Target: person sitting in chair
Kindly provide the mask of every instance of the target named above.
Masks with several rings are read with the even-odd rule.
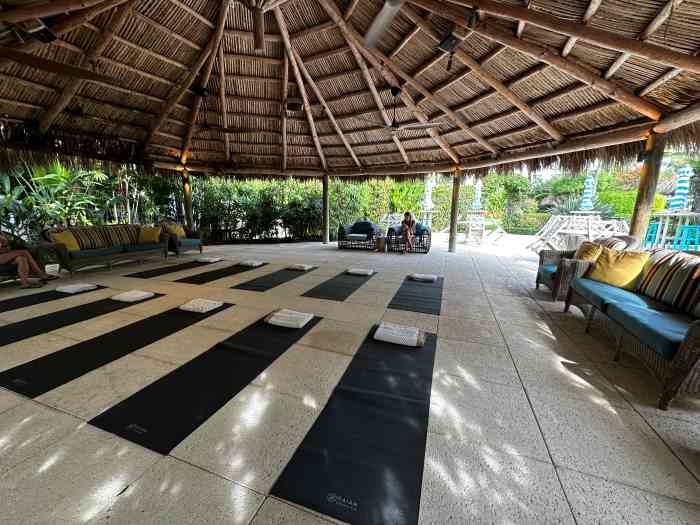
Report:
[[[38,288],[43,286],[43,281],[55,279],[59,277],[48,274],[42,270],[28,251],[23,249],[13,249],[6,237],[0,234],[0,264],[12,264],[17,266],[17,271],[21,284],[21,288]],[[36,276],[40,281],[29,281],[30,276]]]
[[[404,215],[404,219],[401,224],[402,233],[404,237],[404,244],[405,242],[403,253],[406,253],[407,248],[410,252],[413,248],[413,244],[415,239],[416,226],[416,222],[411,212],[407,211]]]

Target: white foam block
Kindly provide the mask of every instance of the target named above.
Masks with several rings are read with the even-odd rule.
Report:
[[[253,260],[246,260],[239,263],[238,264],[239,266],[250,267],[254,267],[252,268],[263,266],[265,263],[263,261]]]
[[[204,263],[214,263],[219,262],[223,260],[223,258],[219,257],[201,257],[196,259],[197,262]]]
[[[347,234],[346,237],[348,240],[365,241],[367,240],[367,235],[365,234]]]
[[[438,276],[433,274],[428,274],[414,273],[409,275],[409,279],[420,282],[434,283],[438,280]]]
[[[83,292],[97,289],[97,285],[89,283],[77,283],[73,284],[56,287],[56,291],[61,293],[74,294]]]
[[[111,297],[112,300],[129,303],[142,301],[151,298],[155,296],[154,292],[139,290],[131,290]]]
[[[206,313],[221,307],[224,303],[222,302],[198,298],[190,301],[184,304],[179,307],[180,310],[198,313]]]
[[[281,309],[273,312],[264,319],[269,324],[282,327],[298,329],[304,326],[313,319],[314,314],[295,311],[287,309]]]
[[[350,268],[346,270],[346,273],[351,275],[368,276],[375,274],[374,270],[370,269],[354,268]]]
[[[303,264],[294,264],[288,267],[289,270],[302,271],[308,271],[314,268],[314,266],[313,265]]]
[[[425,339],[424,333],[416,327],[405,326],[386,322],[382,322],[377,329],[374,335],[374,339],[381,341],[403,346],[414,347],[422,347]]]

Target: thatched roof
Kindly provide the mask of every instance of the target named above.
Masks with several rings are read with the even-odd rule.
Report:
[[[264,12],[265,48],[255,51],[253,1],[232,0],[222,27],[222,0],[105,0],[66,14],[54,14],[41,19],[57,39],[40,44],[22,22],[0,23],[0,44],[69,66],[80,67],[102,75],[99,79],[76,81],[71,72],[57,73],[0,57],[0,122],[5,145],[13,148],[56,149],[63,153],[121,160],[144,160],[164,169],[186,162],[193,170],[278,175],[286,164],[285,173],[302,175],[422,172],[434,167],[447,170],[458,161],[466,168],[482,169],[495,158],[504,166],[524,161],[522,151],[543,151],[532,164],[545,165],[560,151],[571,155],[566,162],[573,166],[601,153],[571,153],[571,144],[613,147],[603,154],[612,161],[632,157],[657,120],[700,101],[700,68],[666,58],[655,60],[556,32],[543,26],[494,14],[493,5],[527,7],[531,13],[553,16],[584,28],[596,29],[654,49],[659,46],[691,59],[700,49],[700,0],[505,0],[486,2],[462,0],[441,4],[468,19],[467,5],[482,9],[470,22],[473,30],[461,26],[446,12],[433,13],[431,1],[408,1],[381,38],[375,55],[362,47],[362,38],[383,4],[383,0],[260,0],[263,9],[279,5],[282,28],[273,9]],[[394,102],[398,123],[438,122],[439,129],[399,131],[395,136],[382,127],[381,105],[391,120]],[[437,40],[451,33],[463,40],[454,56],[439,50]],[[692,148],[699,142],[694,128],[685,128],[674,140]],[[302,107],[284,111],[284,101],[308,98],[311,119]],[[624,142],[597,144],[595,137],[627,132]],[[14,1],[5,3],[8,12],[37,2]],[[392,83],[402,84],[403,94],[395,99],[389,91]],[[294,51],[291,57],[284,51],[286,31]],[[535,55],[530,51],[544,48],[548,55]],[[219,45],[217,26],[223,29]]]

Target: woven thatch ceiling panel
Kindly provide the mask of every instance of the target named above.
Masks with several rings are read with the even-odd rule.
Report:
[[[264,49],[255,50],[253,13],[242,1],[232,1],[223,27],[221,44],[212,45],[222,0],[140,0],[131,14],[119,7],[101,12],[88,9],[94,16],[70,27],[72,14],[44,19],[49,27],[62,27],[53,43],[41,44],[28,37],[24,44],[9,33],[0,34],[1,42],[57,63],[91,70],[105,78],[79,82],[76,94],[57,106],[71,77],[0,59],[0,115],[60,128],[120,137],[145,147],[146,155],[179,159],[185,146],[191,148],[190,159],[225,162],[227,141],[232,164],[279,167],[283,158],[282,127],[286,119],[288,166],[321,166],[305,111],[283,112],[283,80],[285,48],[274,12],[264,14]],[[643,110],[645,100],[658,103],[664,111],[676,110],[696,102],[700,96],[700,74],[690,74],[636,55],[625,57],[622,52],[568,37],[537,26],[487,13],[474,31],[452,25],[444,12],[435,15],[407,3],[380,38],[378,49],[395,63],[375,69],[376,59],[367,60],[369,76],[390,119],[395,101],[388,87],[397,67],[420,84],[399,82],[420,109],[418,117],[399,97],[395,120],[400,124],[431,120],[440,124],[437,130],[461,157],[490,155],[486,145],[477,143],[463,128],[472,127],[498,150],[551,142],[553,138],[544,128],[552,126],[565,137],[632,121],[643,121],[655,111]],[[402,130],[396,134],[399,146],[386,130],[375,99],[342,32],[317,0],[290,0],[279,7],[292,44],[331,110],[344,137],[364,165],[403,163],[399,148],[403,147],[412,162],[450,159],[425,130]],[[679,2],[668,18],[646,37],[643,33],[668,0],[605,0],[587,23],[593,27],[689,53],[700,51],[700,0]],[[597,76],[611,78],[613,90],[587,87],[572,74],[544,64],[536,57],[504,46],[485,36],[493,28],[550,50]],[[356,165],[311,86],[305,81],[311,112],[330,167]],[[581,25],[590,0],[495,0]],[[353,31],[364,34],[383,5],[383,0],[360,0],[348,16],[349,0],[335,0],[335,5]],[[482,65],[487,75],[472,71],[455,57],[451,62],[421,24],[438,34],[464,37],[459,49]],[[285,91],[293,105],[301,95],[291,66]],[[615,88],[628,88],[627,106],[610,98]],[[198,108],[192,144],[185,143],[193,108]],[[95,46],[101,46],[107,30],[115,32],[95,57]],[[120,27],[112,27],[119,12],[128,13]],[[236,132],[223,135],[221,127],[236,128]],[[208,95],[202,100],[200,86],[207,87]],[[509,91],[498,93],[500,80]],[[549,123],[533,123],[542,115]],[[460,13],[468,14],[467,8],[455,7]]]

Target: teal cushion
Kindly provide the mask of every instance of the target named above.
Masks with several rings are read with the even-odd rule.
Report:
[[[185,247],[199,247],[201,243],[201,239],[195,239],[183,238],[178,240],[178,246]]]
[[[359,221],[354,223],[351,229],[351,233],[358,234],[371,234],[374,230],[374,226],[371,222],[367,221]]]
[[[661,356],[668,360],[672,360],[686,336],[690,325],[694,319],[690,316],[679,313],[667,312],[621,303],[608,305],[607,315],[621,325],[641,341],[652,348]]]
[[[162,250],[162,245],[155,243],[147,243],[145,244],[138,244],[130,245],[126,246],[126,252],[138,252],[155,251]]]
[[[421,223],[417,223],[415,228],[415,232],[416,236],[421,236],[425,234],[430,232],[430,228]]]
[[[553,284],[556,274],[558,266],[555,264],[550,264],[548,265],[544,265],[538,269],[540,276],[540,282],[543,282],[547,284]]]
[[[601,311],[606,312],[609,304],[614,303],[622,303],[629,304],[640,307],[653,307],[656,303],[648,298],[630,291],[586,278],[575,278],[572,284],[574,291],[585,298],[589,303],[593,305]]]
[[[116,246],[112,246],[94,249],[69,252],[71,258],[76,259],[90,258],[105,257],[118,253],[124,252],[124,245],[118,245]]]

